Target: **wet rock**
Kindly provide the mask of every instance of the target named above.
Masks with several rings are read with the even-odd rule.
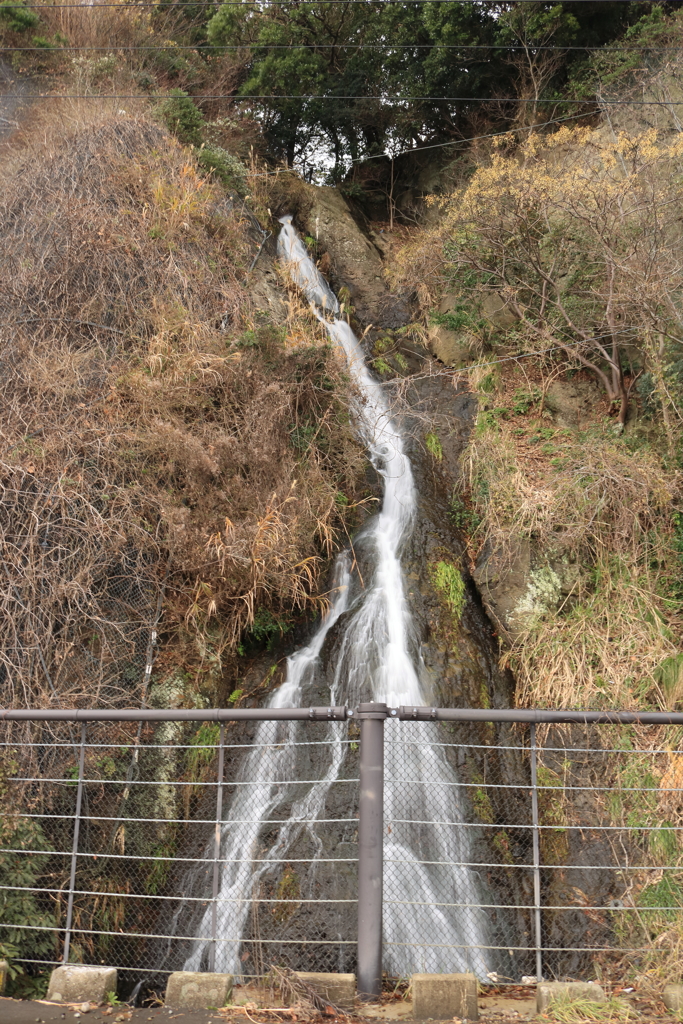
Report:
[[[335,188],[317,188],[313,191],[312,204],[303,216],[303,225],[307,233],[317,240],[327,255],[330,279],[336,290],[343,286],[349,290],[356,317],[365,325],[372,323],[389,328],[398,327],[409,321],[409,306],[401,299],[391,294],[384,278],[384,268],[380,252],[354,218],[344,196]]]

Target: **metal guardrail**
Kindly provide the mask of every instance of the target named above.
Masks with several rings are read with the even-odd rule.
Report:
[[[258,974],[275,962],[303,970],[356,970],[360,993],[377,994],[383,974],[472,969],[485,981],[612,971],[625,963],[644,969],[667,954],[660,936],[683,923],[683,754],[681,737],[661,730],[683,725],[683,713],[389,707],[369,702],[354,709],[335,707],[172,710],[13,709],[0,712],[5,734],[0,743],[0,782],[6,794],[0,837],[0,941],[14,941],[28,969],[69,962],[107,962],[140,978],[184,967]],[[80,722],[79,736],[59,729]]]

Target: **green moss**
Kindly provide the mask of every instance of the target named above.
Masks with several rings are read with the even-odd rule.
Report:
[[[459,570],[454,564],[440,560],[432,569],[432,580],[435,587],[443,596],[453,618],[459,621],[462,615],[465,604],[465,583]]]
[[[443,458],[443,450],[442,445],[436,433],[431,431],[425,435],[425,446],[432,456],[440,462]]]
[[[277,885],[276,894],[277,899],[283,902],[274,903],[271,913],[278,923],[285,923],[296,913],[300,905],[298,901],[300,893],[299,880],[295,872],[291,867],[287,865]]]
[[[479,820],[487,824],[492,824],[494,820],[493,808],[489,797],[484,789],[477,788],[474,792],[472,799],[475,812]]]

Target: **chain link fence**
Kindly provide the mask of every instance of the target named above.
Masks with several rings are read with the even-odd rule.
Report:
[[[293,709],[299,720],[264,721],[269,709],[232,712],[109,712],[110,721],[72,724],[73,739],[56,742],[46,730],[46,718],[26,722],[21,751],[10,738],[0,744],[0,777],[4,809],[0,824],[0,942],[33,973],[65,961],[112,965],[134,979],[152,980],[177,969],[226,971],[242,978],[261,975],[273,964],[309,971],[357,972],[358,883],[369,833],[359,837],[359,783],[363,767],[363,725],[342,709]],[[383,848],[383,971],[388,977],[471,970],[484,982],[518,982],[525,977],[602,979],[661,970],[676,957],[683,935],[683,736],[679,723],[535,724],[409,720],[381,722],[384,731]]]

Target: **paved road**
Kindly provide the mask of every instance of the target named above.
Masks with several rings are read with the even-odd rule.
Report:
[[[84,1014],[76,1007],[34,1001],[16,1000],[0,997],[0,1024],[129,1024],[150,1024],[164,1024],[168,1021],[172,1021],[176,1024],[226,1024],[226,1016],[210,1011],[186,1011],[163,1008],[129,1010],[124,1007],[117,1008],[112,1011],[97,1009]]]

